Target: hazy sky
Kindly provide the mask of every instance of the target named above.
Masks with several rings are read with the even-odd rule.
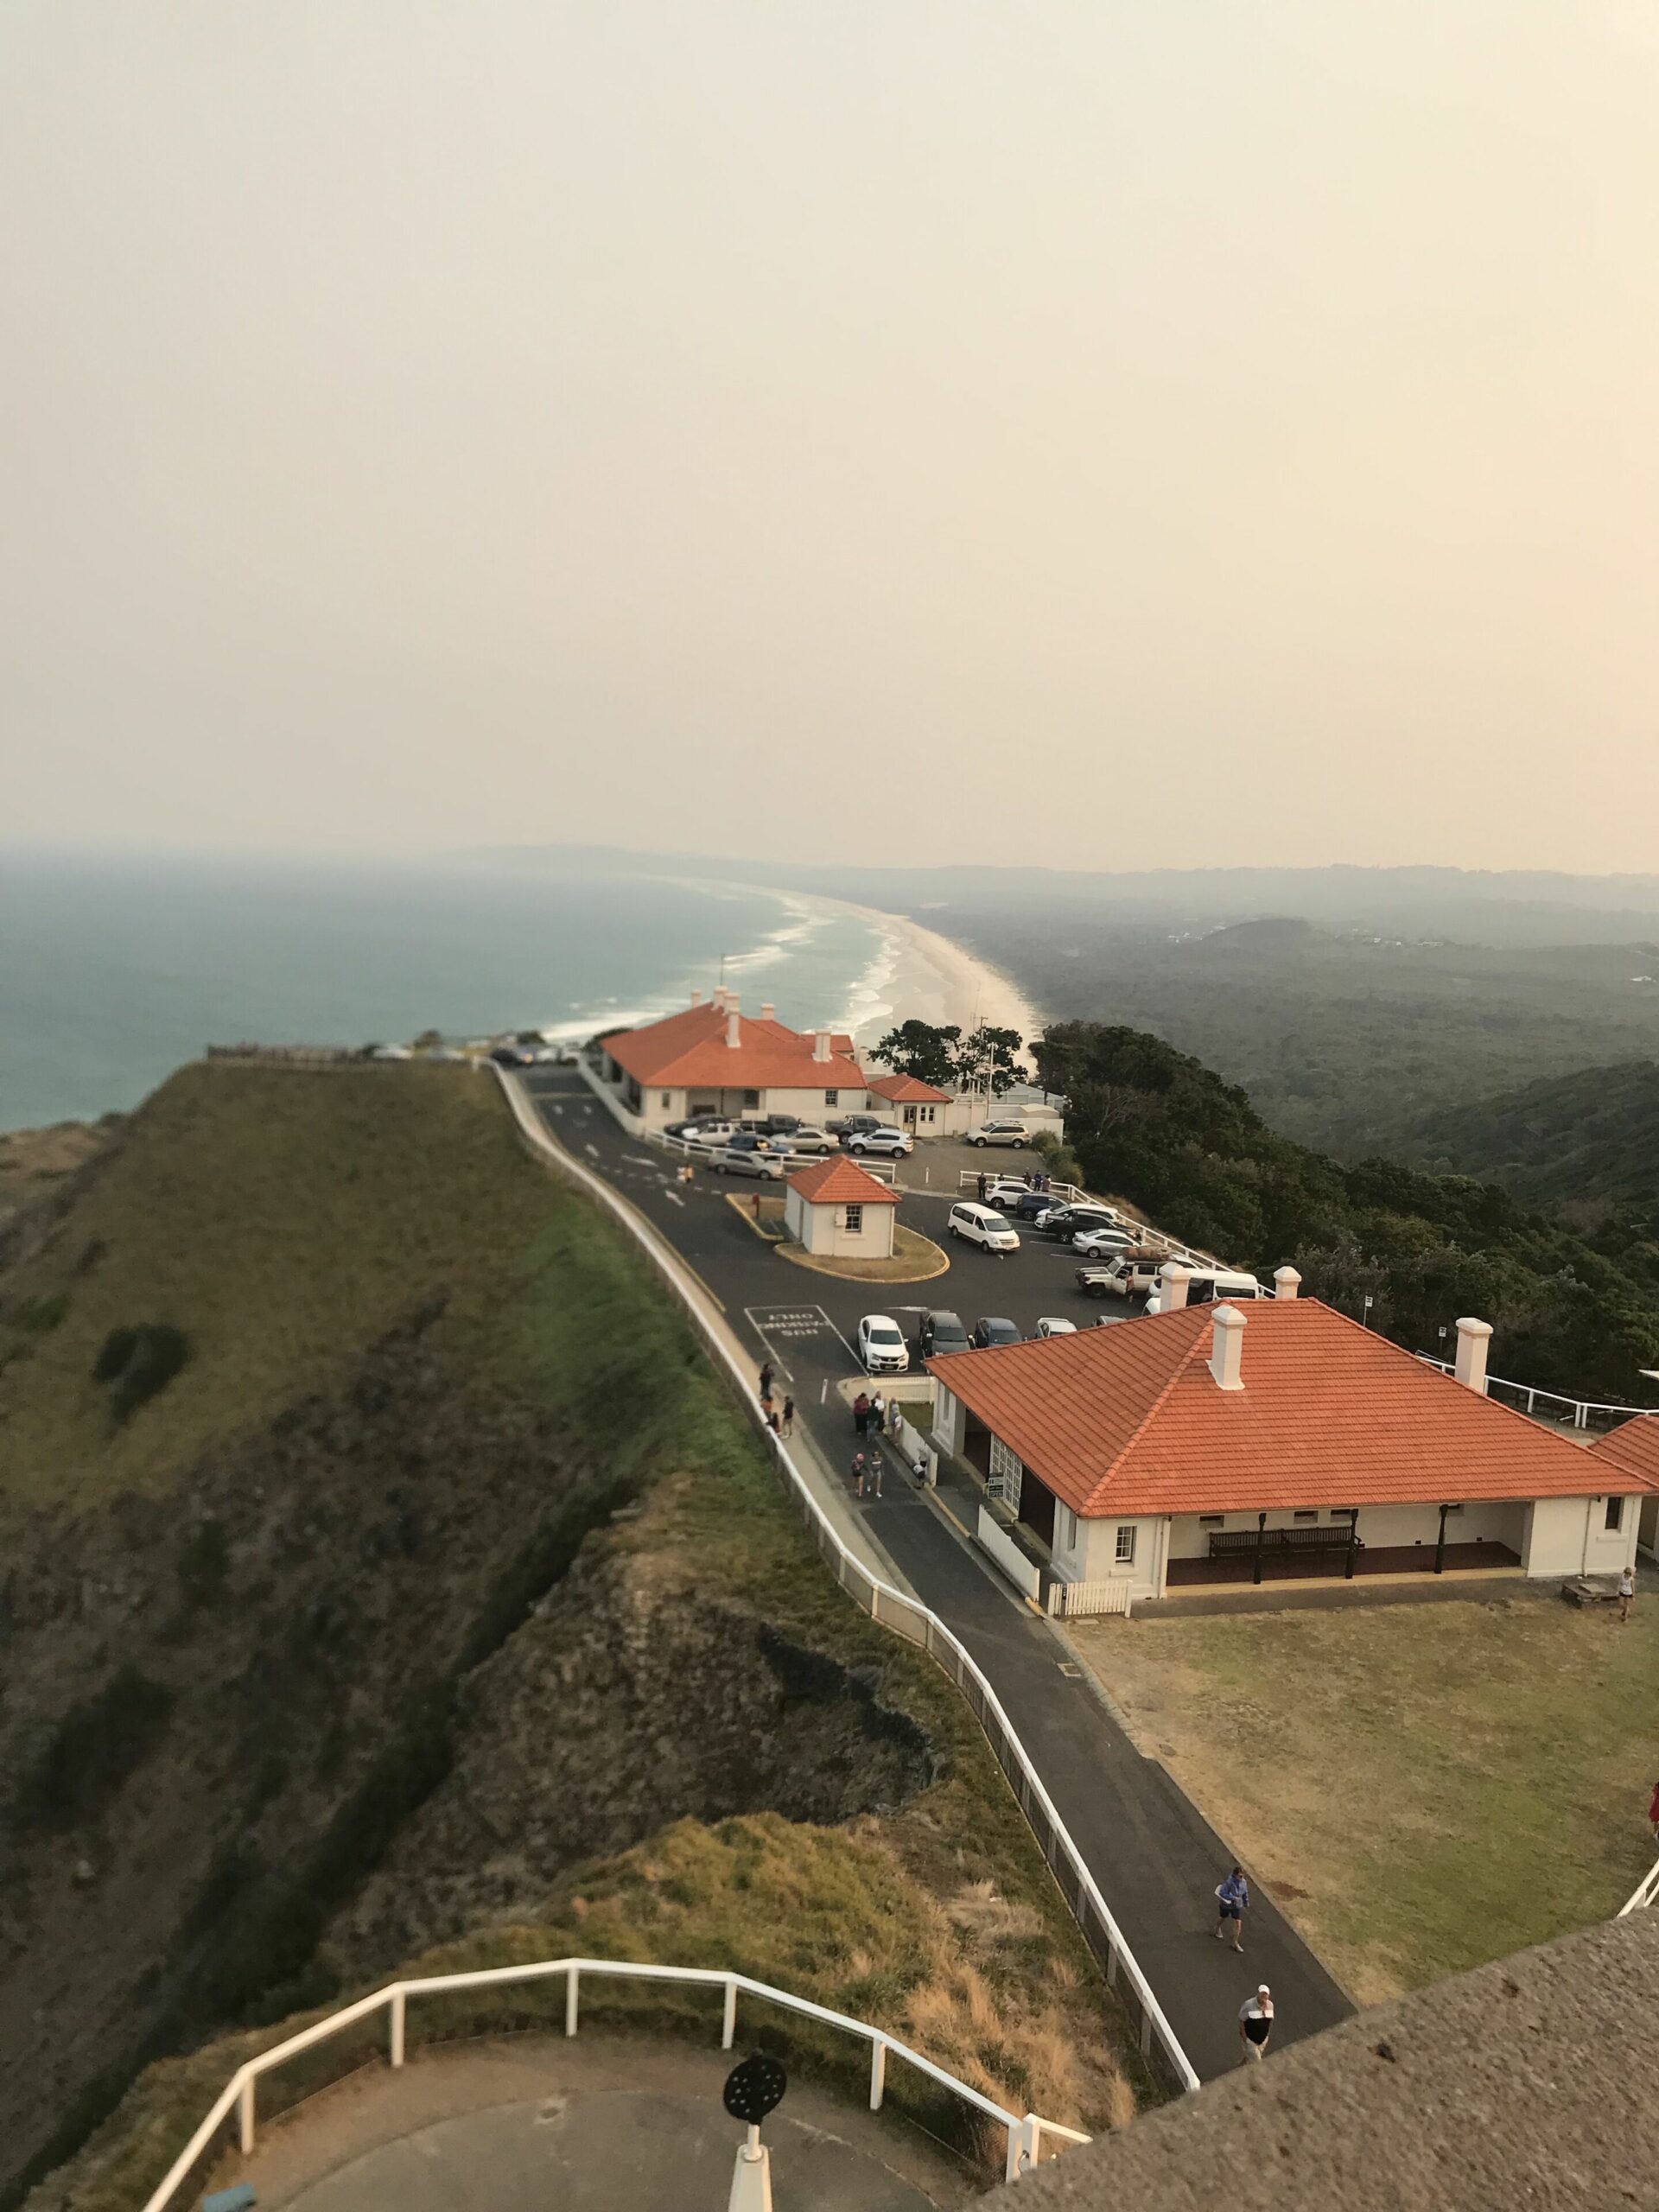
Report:
[[[1060,4],[854,0],[3,0],[0,29],[0,840],[412,846],[571,839],[779,854],[1111,865],[1347,861],[1645,868],[1659,866],[1659,19],[1650,0],[1083,0]]]

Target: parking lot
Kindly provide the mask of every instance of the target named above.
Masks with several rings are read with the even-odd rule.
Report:
[[[888,1313],[912,1340],[922,1313],[933,1307],[955,1310],[969,1330],[982,1315],[1007,1319],[1026,1337],[1046,1315],[1069,1319],[1080,1327],[1124,1319],[1129,1310],[1121,1300],[1086,1298],[1076,1287],[1077,1253],[1041,1233],[1022,1228],[1020,1250],[1000,1256],[955,1242],[945,1232],[950,1205],[975,1192],[957,1189],[958,1164],[975,1173],[1022,1173],[1037,1164],[1033,1155],[953,1144],[924,1145],[902,1163],[899,1219],[947,1251],[950,1270],[922,1283],[883,1285],[843,1281],[816,1272],[806,1275],[753,1233],[726,1196],[751,1197],[757,1185],[697,1170],[689,1188],[676,1182],[678,1160],[624,1134],[572,1068],[531,1071],[526,1084],[553,1134],[633,1198],[697,1270],[736,1327],[752,1309],[810,1308],[824,1318],[810,1338],[815,1356],[803,1363],[818,1374],[848,1375],[857,1368],[851,1347],[861,1315]],[[747,1332],[756,1345],[766,1341],[752,1320]]]

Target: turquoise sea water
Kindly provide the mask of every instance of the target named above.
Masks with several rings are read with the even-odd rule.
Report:
[[[751,1012],[774,1000],[780,1018],[801,1028],[827,1021],[850,1029],[880,1018],[893,940],[876,925],[829,902],[749,887],[596,874],[505,872],[450,861],[423,865],[234,860],[135,860],[0,853],[0,1128],[19,1128],[126,1109],[209,1043],[404,1041],[429,1026],[461,1038],[532,1026],[569,1037],[683,1004],[693,984],[709,988],[723,972]]]

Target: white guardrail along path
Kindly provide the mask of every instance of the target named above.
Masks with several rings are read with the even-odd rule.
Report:
[[[1575,1428],[1584,1430],[1599,1424],[1599,1417],[1605,1418],[1611,1427],[1630,1418],[1659,1418],[1659,1411],[1619,1404],[1580,1401],[1537,1386],[1525,1385],[1491,1375],[1486,1378],[1486,1395],[1509,1394],[1498,1401],[1534,1415],[1541,1405],[1548,1417],[1560,1417]],[[1455,1375],[1455,1364],[1422,1353],[1413,1355],[1423,1363],[1447,1375]],[[1548,1416],[1550,1408],[1562,1409],[1559,1416]]]
[[[705,1313],[699,1287],[665,1239],[607,1182],[553,1141],[519,1082],[498,1065],[496,1073],[526,1147],[596,1196],[652,1257],[681,1299],[694,1326],[776,1460],[823,1560],[840,1583],[871,1617],[925,1649],[961,1688],[978,1719],[1084,1936],[1136,2028],[1140,2049],[1170,2087],[1182,2092],[1200,2087],[1198,2075],[992,1687],[955,1634],[938,1616],[861,1564],[833,1526],[789,1446],[765,1427],[747,1376]]]
[[[865,2041],[870,2045],[869,2107],[879,2111],[884,2101],[887,2063],[890,2056],[907,2064],[1006,2132],[1006,2175],[1012,2181],[1040,2161],[1045,2137],[1071,2145],[1088,2142],[1088,2135],[1038,2116],[1009,2112],[887,2032],[743,1974],[715,1969],[574,1958],[397,1981],[376,1990],[246,2062],[232,2075],[156,2190],[147,2198],[143,2212],[167,2212],[234,2110],[241,2152],[250,2154],[256,2141],[257,2085],[260,2077],[378,2012],[386,2014],[387,2056],[393,2069],[404,2066],[409,2001],[448,1993],[565,1977],[565,2035],[577,2034],[583,1980],[602,1979],[692,1984],[723,1992],[721,2044],[729,2050],[734,2043],[739,1997],[758,1999]]]

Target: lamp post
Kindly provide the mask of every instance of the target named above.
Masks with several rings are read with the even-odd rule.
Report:
[[[1363,1319],[1364,1326],[1370,1327],[1370,1314],[1375,1302],[1374,1294],[1365,1293],[1363,1296]]]

